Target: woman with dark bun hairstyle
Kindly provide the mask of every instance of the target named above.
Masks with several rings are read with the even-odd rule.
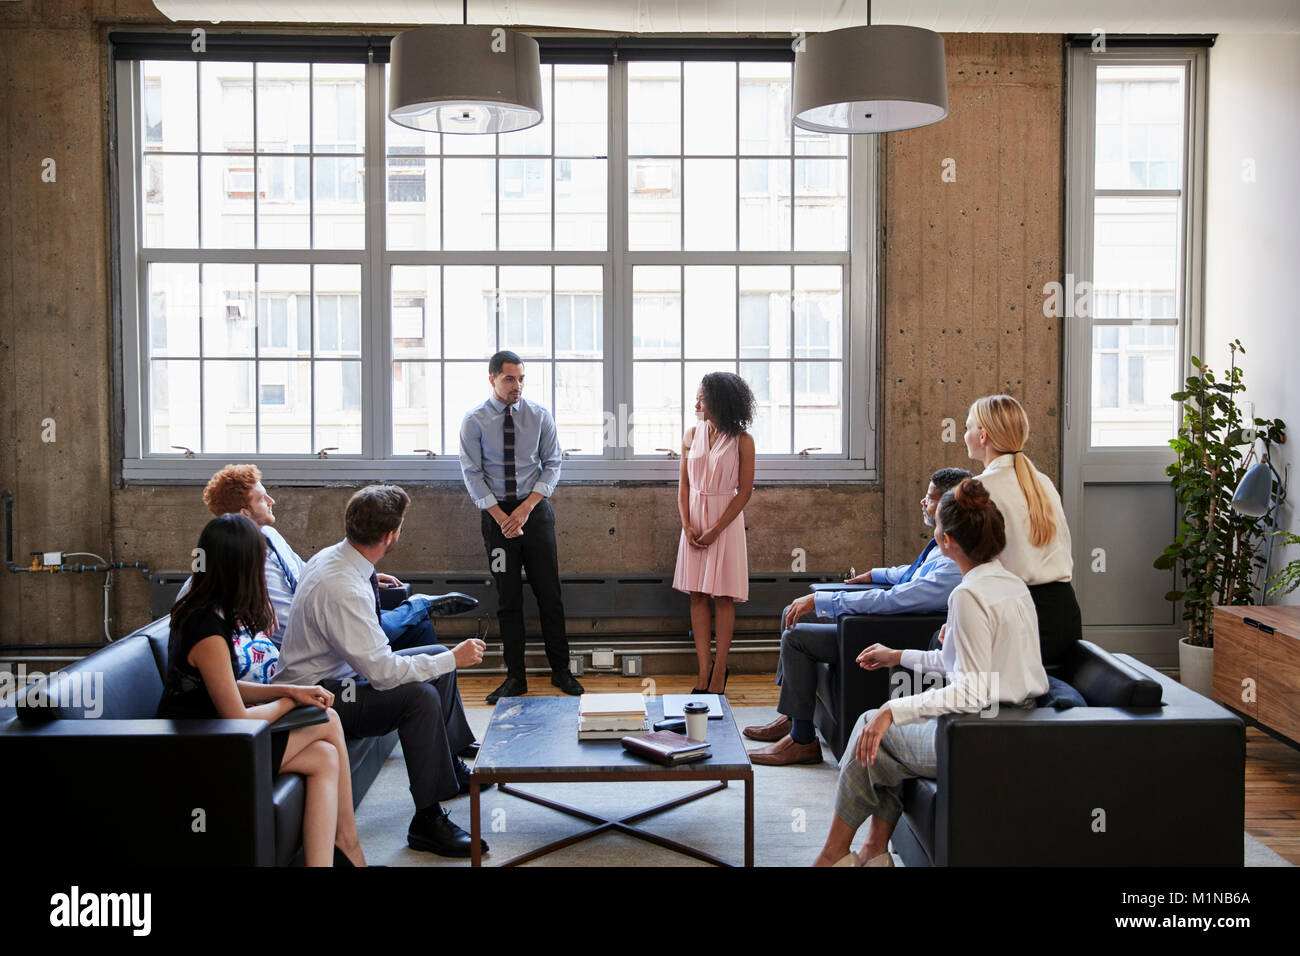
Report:
[[[1074,643],[1081,639],[1081,613],[1072,585],[1072,545],[1059,493],[1047,476],[1037,470],[1023,450],[1029,434],[1029,421],[1023,406],[1010,395],[991,395],[976,400],[969,410],[964,438],[970,458],[984,462],[985,470],[978,476],[1005,519],[1007,545],[1000,559],[1007,569],[1018,575],[1029,587],[1038,615],[1043,662],[1049,666],[1060,663]]]
[[[814,866],[893,866],[887,843],[902,812],[902,786],[907,778],[937,776],[935,736],[940,714],[978,713],[997,704],[1029,708],[1049,688],[1039,649],[1038,624],[1033,601],[1023,580],[1003,566],[998,556],[1007,543],[1003,516],[980,481],[969,477],[944,494],[936,511],[934,536],[938,549],[960,567],[963,577],[948,599],[948,615],[937,651],[897,650],[875,644],[865,649],[856,660],[866,670],[900,665],[918,676],[927,672],[944,675],[949,683],[895,699],[862,715],[841,759],[835,815],[824,847]],[[866,841],[856,854],[850,851],[852,838],[869,817]]]

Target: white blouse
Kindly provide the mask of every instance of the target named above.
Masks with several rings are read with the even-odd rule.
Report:
[[[1017,479],[1013,454],[1005,454],[992,459],[978,477],[1005,520],[1006,548],[998,557],[1002,564],[1030,586],[1059,581],[1069,582],[1072,577],[1072,553],[1071,538],[1058,491],[1047,476],[1034,470],[1046,496],[1056,529],[1054,538],[1041,547],[1031,544],[1028,504]]]

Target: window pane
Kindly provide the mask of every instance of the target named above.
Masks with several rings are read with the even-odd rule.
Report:
[[[203,352],[205,356],[221,356],[252,355],[254,350],[254,335],[257,321],[255,307],[255,273],[253,264],[205,264],[200,267],[203,338]],[[306,267],[286,267],[302,269]]]
[[[192,152],[196,150],[197,136],[197,63],[182,61],[145,61],[140,64],[144,88],[142,118],[144,127],[142,141],[146,151],[173,151]]]
[[[842,302],[842,268],[837,266],[797,266],[794,270],[795,291],[794,306],[794,356],[800,358],[842,358],[842,335],[843,325]]]
[[[360,153],[365,149],[364,88],[365,67],[361,64],[314,63],[312,67],[313,93],[313,138],[316,152],[329,153]]]
[[[788,250],[791,244],[790,197],[791,164],[789,160],[771,159],[741,159],[740,166],[739,203],[740,207],[740,248],[744,250]]]
[[[260,423],[260,452],[278,454],[309,454],[317,450],[311,447],[311,388],[312,364],[307,362],[264,361],[258,363],[258,392]]]
[[[361,450],[361,364],[357,362],[320,362],[315,364],[316,420],[314,450],[335,447],[337,454],[359,454]]]
[[[791,400],[789,366],[786,362],[740,362],[740,373],[749,384],[755,396],[757,408],[756,420],[750,430],[755,440],[757,454],[791,454]]]
[[[739,126],[740,150],[741,154],[786,155],[791,151],[791,67],[790,63],[738,63],[740,110]]]
[[[496,326],[496,294],[494,268],[490,266],[446,266],[443,273],[444,293],[444,338],[445,356],[455,358],[480,358],[485,362],[497,349]]]
[[[790,355],[791,323],[790,290],[791,272],[788,266],[741,266],[738,272],[741,327],[740,358],[782,358]]]
[[[675,62],[634,61],[627,64],[628,151],[630,156],[645,155],[680,154],[681,142],[681,107],[680,64]]]
[[[256,63],[255,67],[257,82],[257,147],[260,152],[308,152],[310,141],[309,118],[310,114],[309,97],[310,64],[301,63]]]
[[[608,152],[607,107],[608,68],[602,65],[556,65],[554,69],[555,83],[554,121],[555,125],[555,155],[560,156],[572,156],[605,157]]]
[[[361,273],[359,265],[315,265],[315,282],[318,338],[317,351],[333,354],[360,355],[360,293]]]
[[[500,348],[514,351],[523,358],[551,357],[550,336],[551,270],[549,266],[512,266],[500,268],[500,290],[504,313],[500,334]],[[504,321],[513,317],[514,322]]]
[[[387,163],[387,244],[390,249],[438,250],[440,242],[440,208],[439,161],[435,158],[419,156],[390,156]]]
[[[603,355],[603,284],[602,269],[597,266],[564,266],[555,268],[554,276],[555,290],[556,357],[602,359]]]
[[[723,359],[736,355],[736,269],[731,266],[686,266],[685,271],[685,357]]]
[[[253,157],[249,156],[202,156],[200,167],[200,187],[202,207],[201,240],[203,248],[251,248],[253,244],[253,228],[255,176]]]
[[[315,190],[315,202],[313,207],[314,243],[315,248],[363,248],[365,243],[364,164],[364,157],[319,157],[314,160]]]
[[[684,172],[685,248],[692,250],[736,250],[736,161],[729,159],[686,159]]]
[[[394,362],[393,366],[392,387],[393,417],[393,452],[398,455],[414,454],[419,449],[432,449],[437,455],[442,451],[441,370],[439,364],[431,362]]]
[[[310,266],[304,265],[264,265],[257,266],[258,310],[258,335],[259,347],[262,355],[309,355],[311,347],[309,336],[303,335],[305,318],[309,319]],[[228,307],[226,339],[231,341],[234,336],[233,309]],[[251,270],[252,266],[232,266],[226,268]],[[230,354],[247,354],[247,350],[242,350]],[[310,328],[310,320],[305,325]]]
[[[444,412],[445,443],[442,451],[450,455],[459,455],[459,437],[462,420],[467,413],[487,399],[492,392],[488,380],[486,355],[482,361],[470,363],[462,362],[447,363],[444,367],[444,393],[446,397]],[[525,394],[535,399],[527,388]]]
[[[144,202],[143,219],[143,243],[145,247],[164,248],[191,248],[198,245],[198,159],[192,156],[147,155],[143,156],[141,194]]]
[[[198,357],[200,353],[199,337],[200,309],[199,267],[193,264],[170,264],[154,263],[149,266],[149,332],[150,354],[156,356],[173,356]]]
[[[196,452],[201,451],[200,418],[199,361],[152,361],[149,366],[150,452],[162,454],[178,454],[171,446],[180,445]]]
[[[677,267],[640,266],[633,269],[633,358],[678,357],[681,353],[681,270]]]
[[[607,246],[607,161],[603,159],[556,159],[554,165],[555,185],[555,249],[560,250],[604,250]]]
[[[602,366],[598,363],[555,363],[555,406],[553,412],[562,449],[578,449],[570,454],[589,456],[603,455],[604,428],[603,381]]]
[[[794,246],[796,250],[843,250],[847,248],[848,228],[848,168],[846,160],[832,159],[796,159],[794,164],[795,184],[795,199]]]
[[[444,177],[447,188],[443,204],[443,236],[445,249],[467,249],[486,250],[495,248],[496,182],[495,160],[485,158],[457,158],[444,159]]]
[[[550,249],[551,242],[551,161],[547,159],[502,159],[499,164],[500,213],[499,244],[500,249]]]
[[[391,271],[391,327],[393,356],[398,357],[421,358],[436,358],[440,353],[440,270],[434,266],[394,266]]]
[[[201,130],[200,149],[206,152],[250,152],[253,148],[253,63],[203,61],[198,64],[200,91],[200,120]]]
[[[681,161],[677,159],[634,159],[629,161],[628,193],[628,248],[632,250],[677,250],[681,248]]]
[[[795,396],[794,449],[795,453],[810,446],[818,446],[817,454],[839,454],[841,450],[841,405],[840,362],[795,362]]]
[[[1176,288],[1180,248],[1177,197],[1096,197],[1095,202],[1094,245],[1094,299],[1100,299],[1112,292],[1130,293],[1129,302],[1145,301],[1145,290],[1171,290]]]
[[[684,153],[698,155],[736,155],[736,64],[732,62],[707,62],[691,61],[683,63],[685,117],[684,128]]]
[[[253,400],[254,388],[254,363],[250,361],[218,361],[204,363],[204,453],[256,453],[256,424]],[[277,395],[282,403],[285,398],[283,386],[267,385],[271,389],[279,389]]]
[[[1097,66],[1095,189],[1181,189],[1185,68],[1181,66]]]
[[[310,222],[309,183],[305,181],[309,171],[306,161],[290,157],[267,156],[259,158],[257,169],[258,183],[256,207],[258,220],[258,248],[306,248],[310,246]]]
[[[676,362],[635,362],[633,377],[633,424],[630,430],[634,454],[662,455],[656,448],[669,448],[675,451],[680,450],[683,435],[682,410],[679,397],[682,393],[681,365]]]

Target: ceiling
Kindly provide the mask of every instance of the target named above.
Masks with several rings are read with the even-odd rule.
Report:
[[[945,32],[1088,33],[1100,28],[1112,34],[1300,33],[1300,1],[1287,0],[1092,0],[1086,4],[1075,0],[875,0],[871,22],[912,25]],[[747,33],[817,32],[866,23],[866,0],[475,0],[469,3],[470,22],[630,33]],[[301,23],[413,24],[462,22],[461,0],[154,0],[156,8],[172,20],[274,24]]]

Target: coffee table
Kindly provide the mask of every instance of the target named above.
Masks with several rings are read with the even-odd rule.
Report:
[[[753,866],[753,770],[729,705],[723,697],[723,717],[709,721],[707,734],[712,756],[702,761],[667,767],[629,754],[619,740],[578,741],[578,697],[518,697],[498,699],[470,775],[471,864],[481,866],[480,787],[496,782],[500,791],[592,823],[590,828],[511,859],[504,866],[517,866],[605,832],[622,833],[718,866],[734,865],[700,850],[633,826],[638,822],[727,788],[730,780],[744,781],[744,866]],[[713,785],[663,803],[612,819],[514,788],[514,783],[683,781],[687,780],[716,781]],[[662,719],[662,697],[645,697],[650,723]]]

